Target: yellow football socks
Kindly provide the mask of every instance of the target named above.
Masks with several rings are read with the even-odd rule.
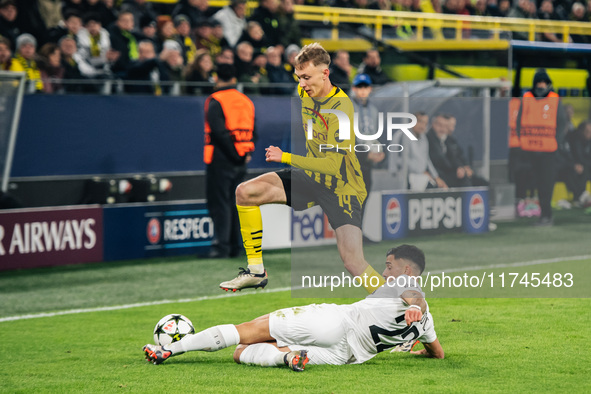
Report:
[[[382,286],[385,282],[383,276],[378,273],[370,264],[361,275],[361,279],[363,280],[363,284],[366,289],[369,293],[373,293],[377,289]],[[377,282],[377,286],[375,286],[376,284]],[[372,278],[378,278],[377,279]]]
[[[240,222],[242,238],[247,257],[248,264],[253,273],[260,273],[254,271],[263,271],[262,246],[263,230],[262,217],[260,209],[258,206],[243,206],[237,205],[238,214]],[[261,267],[251,267],[259,265]]]

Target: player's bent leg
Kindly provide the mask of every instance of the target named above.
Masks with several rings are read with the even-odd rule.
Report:
[[[237,326],[241,336],[241,344],[253,343],[247,347],[241,347],[236,350],[235,355],[237,362],[244,363],[248,362],[268,365],[273,362],[277,365],[281,365],[280,355],[273,349],[266,346],[258,346],[262,343],[276,345],[284,354],[283,363],[294,370],[299,371],[308,363],[319,365],[323,364],[340,365],[345,364],[352,358],[352,352],[348,344],[344,322],[344,317],[338,306],[327,304],[316,305],[311,305],[282,309],[256,319],[250,322]]]
[[[256,344],[249,345],[243,344],[239,344],[236,348],[233,354],[233,358],[234,360],[237,364],[241,364],[242,363],[240,359],[240,357],[244,350],[248,348],[249,346],[253,346]],[[266,342],[276,347],[279,351],[286,353],[289,353],[291,350],[287,347],[279,347],[276,342]]]
[[[241,268],[237,277],[232,280],[220,283],[220,288],[229,291],[237,291],[247,288],[264,288],[268,282],[267,275],[263,265],[262,252],[263,224],[259,206],[268,203],[285,203],[287,200],[282,181],[275,172],[264,174],[238,185],[236,192],[236,201],[243,242],[247,257],[248,266],[245,270]]]
[[[266,314],[251,321],[240,324],[236,326],[237,331],[240,337],[240,344],[245,345],[272,341],[276,340],[270,335],[269,320],[269,314]]]
[[[236,201],[237,205],[246,206],[258,206],[270,203],[281,203],[285,204],[287,201],[287,197],[280,177],[274,172],[269,172],[239,184],[236,190]]]
[[[384,284],[384,278],[372,267],[367,262],[364,257],[362,245],[362,239],[363,235],[361,229],[353,225],[347,224],[339,227],[335,230],[338,250],[345,267],[352,275],[362,277],[363,284],[367,291],[371,293]]]
[[[235,351],[233,356],[235,363],[253,364],[266,367],[286,365],[291,369],[295,371],[303,371],[306,364],[309,360],[307,356],[307,351],[303,349],[292,351],[287,347],[279,347],[270,333],[269,320],[269,314],[257,318],[249,322],[243,323],[235,327],[240,335],[240,344]]]
[[[341,308],[332,304],[312,304],[310,305],[280,309],[269,314],[268,321],[269,332],[273,339],[281,346],[288,346],[293,350],[308,349],[309,346],[315,346],[329,348],[337,344],[346,339],[345,320],[345,314],[343,314]],[[296,344],[301,345],[301,348],[294,348],[290,346]]]
[[[292,351],[287,347],[278,347],[276,342],[270,343],[259,343],[248,345],[239,345],[234,353],[234,362],[241,364],[252,364],[267,367],[281,366],[285,365],[294,371],[299,372],[304,371],[305,366],[308,362],[307,350],[296,350]]]

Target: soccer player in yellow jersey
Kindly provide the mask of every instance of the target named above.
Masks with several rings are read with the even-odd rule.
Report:
[[[305,134],[313,138],[307,138],[307,153],[306,157],[284,152],[278,147],[270,146],[266,149],[266,161],[287,163],[293,168],[267,173],[239,185],[236,191],[236,199],[242,235],[248,261],[248,269],[242,269],[235,279],[221,283],[221,289],[234,291],[246,288],[265,287],[268,281],[262,258],[262,219],[259,207],[264,204],[281,203],[289,205],[296,210],[304,210],[315,204],[321,206],[336,234],[338,251],[346,269],[353,275],[367,278],[363,282],[370,294],[383,284],[383,277],[368,264],[363,255],[361,224],[362,206],[367,195],[359,163],[354,151],[355,137],[353,131],[353,104],[342,90],[331,84],[329,77],[330,55],[317,42],[302,48],[295,60],[295,73],[299,80],[299,93],[302,100],[302,115]],[[349,137],[340,133],[338,116],[335,112],[326,114],[326,110],[339,110],[349,118],[350,129]],[[313,131],[307,129],[311,123]]]

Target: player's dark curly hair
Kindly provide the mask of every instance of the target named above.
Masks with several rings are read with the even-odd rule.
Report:
[[[395,259],[404,259],[410,261],[416,265],[419,270],[419,274],[422,274],[425,268],[425,256],[422,250],[417,247],[413,245],[404,244],[397,247],[391,249],[386,253],[386,257],[390,255],[394,255]]]

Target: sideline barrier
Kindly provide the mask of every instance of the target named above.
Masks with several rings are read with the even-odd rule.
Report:
[[[123,204],[115,206],[107,206],[91,205],[79,207],[53,207],[38,209],[23,209],[0,212],[0,270],[30,268],[71,264],[203,253],[208,251],[212,241],[214,229],[204,201],[182,201],[184,202]]]
[[[488,188],[470,188],[468,189],[451,189],[447,191],[437,191],[418,193],[382,193],[382,240],[402,238],[406,236],[416,236],[438,234],[450,232],[480,233],[488,231],[489,213]]]
[[[208,251],[214,235],[214,225],[203,200],[152,204],[144,203],[124,204],[104,207],[104,232],[105,248],[104,257],[105,261],[146,258],[203,253]]]
[[[71,207],[13,210],[0,213],[0,270],[19,269],[70,264],[206,253],[211,246],[215,230],[205,202],[200,200],[164,203],[138,203],[109,206],[90,205],[79,207]],[[451,232],[479,233],[488,231],[488,190],[483,187],[419,193],[391,192],[374,192],[372,198],[380,204],[368,208],[364,225],[373,229],[382,229],[378,240],[396,239],[406,236],[427,235]],[[267,205],[262,208],[264,227],[263,248],[267,249],[296,248],[332,244],[336,243],[335,233],[320,208],[316,207],[300,212],[294,212],[286,205]]]
[[[0,270],[62,265],[76,263],[97,262],[103,260],[103,209],[97,205],[78,207],[57,207],[38,209],[22,209],[0,212]]]
[[[452,232],[477,233],[488,232],[489,216],[489,189],[484,187],[447,189],[446,191],[436,190],[419,193],[403,191],[373,191],[369,196],[363,226],[365,235],[374,241],[391,240],[411,236],[433,235]],[[263,249],[273,249],[295,247],[309,247],[336,243],[336,237],[320,207],[314,207],[305,211],[293,212],[288,207],[280,205],[269,205],[262,208],[264,232]],[[290,228],[290,233],[285,232],[285,228]]]

